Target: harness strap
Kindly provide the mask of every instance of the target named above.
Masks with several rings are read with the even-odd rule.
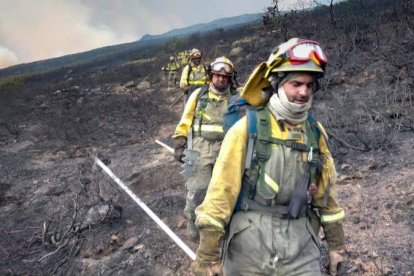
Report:
[[[196,107],[197,109],[196,113],[196,114],[200,112],[204,112],[204,110],[207,104],[207,100],[203,99],[203,97],[207,94],[209,89],[209,85],[207,84],[206,84],[202,86],[197,96],[196,103]],[[200,136],[201,136],[202,126],[202,122],[203,116],[200,116],[198,123],[197,135]],[[197,108],[197,106],[200,101],[199,107]]]
[[[303,152],[309,152],[311,148],[307,145],[305,144],[299,143],[293,140],[285,140],[273,137],[270,137],[266,139],[261,138],[257,139],[265,143],[269,143],[283,145],[294,149]],[[315,152],[320,151],[316,148],[313,148],[312,151]]]
[[[313,149],[317,149],[316,153],[319,153],[319,146],[316,135],[315,131],[316,125],[316,121],[314,117],[312,116],[308,116],[308,120],[305,123],[306,132],[308,136],[308,146],[310,147],[309,152],[308,158],[308,162],[310,169],[310,179],[311,183],[316,183],[316,175],[317,171],[320,171],[321,167],[320,161],[316,158],[314,158]],[[320,134],[318,129],[318,133],[317,134]]]
[[[284,205],[280,205],[266,206],[252,200],[246,197],[244,197],[241,201],[239,206],[241,211],[248,211],[252,210],[261,211],[268,213],[277,214],[287,216],[289,212],[289,207]]]
[[[271,151],[271,146],[270,142],[271,136],[270,113],[264,108],[262,108],[257,111],[257,118],[258,137],[256,145],[256,157],[259,162],[263,164],[270,159]]]
[[[256,211],[272,215],[273,216],[283,219],[288,219],[289,217],[289,206],[283,205],[276,205],[266,206],[252,200],[246,197],[243,197],[238,203],[236,211]],[[306,216],[306,205],[300,212],[297,218]]]

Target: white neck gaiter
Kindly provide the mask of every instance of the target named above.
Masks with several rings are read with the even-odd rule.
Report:
[[[226,86],[228,87],[224,90],[222,91],[217,90],[213,83],[211,82],[209,85],[209,90],[216,95],[221,96],[228,94],[230,91],[230,86]]]
[[[309,99],[309,101],[305,104],[296,104],[289,101],[283,88],[283,86],[279,86],[278,93],[272,95],[269,101],[268,107],[272,114],[276,117],[280,117],[289,123],[294,124],[298,124],[304,122],[307,118],[308,114],[308,110],[310,109],[312,102],[313,94]]]

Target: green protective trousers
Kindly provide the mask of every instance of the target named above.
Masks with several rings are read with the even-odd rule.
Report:
[[[168,76],[168,85],[171,86],[176,86],[178,81],[178,72],[176,71],[169,71]]]
[[[295,275],[308,276],[321,275],[320,264],[320,251],[317,242],[317,237],[311,227],[308,218],[304,217],[297,219],[284,219],[254,211],[241,211],[234,214],[229,226],[229,230],[225,245],[224,260],[223,267],[224,275],[260,275],[291,276]]]
[[[196,167],[194,175],[187,179],[186,184],[187,192],[186,201],[186,205],[184,211],[185,216],[190,220],[195,221],[196,217],[194,210],[203,202],[211,177],[213,168],[221,143],[222,142],[212,142],[205,139],[201,137],[197,137],[193,139],[193,149],[199,151],[200,153],[199,159],[197,160]]]

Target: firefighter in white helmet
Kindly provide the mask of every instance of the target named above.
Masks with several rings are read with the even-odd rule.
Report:
[[[166,67],[162,67],[162,70],[168,72],[168,87],[174,87],[177,85],[178,79],[178,72],[180,69],[180,64],[175,60],[174,56],[170,56],[169,60],[170,60]]]
[[[235,89],[232,85],[232,80],[235,72],[233,63],[225,57],[219,57],[212,62],[209,70],[210,82],[197,89],[192,93],[187,102],[181,119],[172,137],[174,142],[175,148],[174,156],[177,161],[182,162],[186,147],[199,153],[198,159],[196,163],[195,173],[186,180],[186,187],[188,191],[186,199],[186,205],[184,211],[185,215],[188,219],[187,229],[189,236],[193,239],[197,239],[198,232],[195,226],[195,215],[194,210],[203,200],[210,180],[213,167],[224,136],[223,127],[223,115],[227,111],[228,99],[233,95],[237,93]]]
[[[216,162],[204,201],[196,210],[196,225],[199,229],[200,241],[192,268],[196,275],[276,275],[321,275],[320,264],[320,253],[317,242],[320,226],[322,226],[329,249],[330,264],[329,269],[331,275],[336,275],[338,265],[344,259],[344,234],[342,224],[345,214],[338,201],[336,186],[336,173],[333,159],[328,147],[326,132],[323,127],[308,111],[312,104],[313,94],[318,89],[318,80],[324,73],[327,58],[318,42],[294,38],[280,45],[272,52],[267,62],[260,64],[250,76],[240,95],[252,105],[260,107],[255,111],[247,112],[245,116],[234,124],[226,135]],[[221,252],[224,240],[224,254]]]

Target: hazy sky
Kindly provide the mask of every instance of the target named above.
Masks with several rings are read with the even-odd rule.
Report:
[[[137,40],[145,34],[157,34],[199,23],[206,23],[216,19],[248,13],[259,13],[272,4],[272,0],[129,0],[0,0],[0,69],[16,64],[45,59],[88,50],[105,46],[129,42]],[[281,8],[288,8],[307,1],[305,0],[280,0]]]

